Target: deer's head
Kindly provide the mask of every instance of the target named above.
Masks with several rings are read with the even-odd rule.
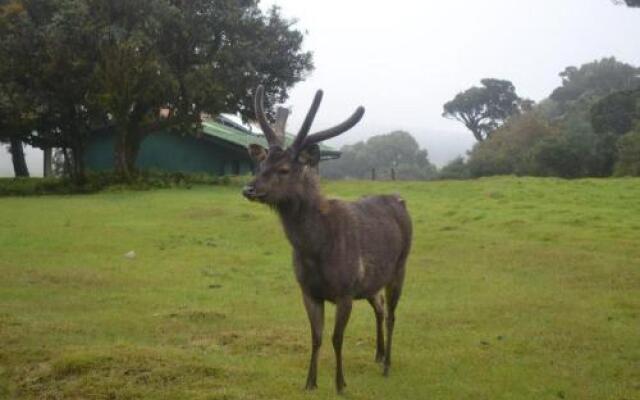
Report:
[[[250,200],[274,205],[296,196],[304,197],[307,187],[315,182],[315,168],[320,160],[320,151],[318,143],[341,134],[348,130],[358,123],[364,114],[364,108],[360,107],[346,120],[340,124],[328,129],[312,134],[308,134],[321,102],[323,94],[321,90],[317,91],[312,104],[296,137],[291,145],[285,149],[283,140],[285,136],[278,136],[267,120],[264,111],[264,88],[260,85],[256,91],[254,102],[256,117],[269,145],[268,149],[256,144],[249,145],[249,154],[257,166],[255,178],[244,188],[243,195]]]

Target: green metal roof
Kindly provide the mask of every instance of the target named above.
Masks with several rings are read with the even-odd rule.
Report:
[[[244,131],[230,127],[214,121],[209,120],[202,123],[202,130],[204,134],[244,147],[247,147],[251,144],[258,144],[264,147],[268,147],[267,141],[263,135],[254,134],[248,131]],[[340,152],[330,147],[320,143],[320,150],[327,155],[339,155]],[[287,134],[285,136],[285,145],[289,145],[294,141],[294,136]]]

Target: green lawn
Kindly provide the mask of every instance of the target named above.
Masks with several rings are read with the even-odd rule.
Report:
[[[268,208],[242,200],[237,186],[113,193],[67,197],[0,198],[0,398],[51,399],[334,399],[334,356],[329,339],[322,348],[317,392],[303,392],[311,334],[290,263],[290,250],[275,215]],[[347,330],[344,350],[347,399],[640,399],[640,179],[577,180],[497,178],[462,182],[397,183],[347,182],[324,184],[330,195],[351,199],[364,194],[398,192],[406,198],[414,221],[415,236],[405,288],[398,310],[391,377],[385,379],[374,360],[374,316],[367,302],[357,302]],[[329,307],[324,339],[331,337],[333,307]],[[137,252],[134,260],[123,256],[130,250]]]

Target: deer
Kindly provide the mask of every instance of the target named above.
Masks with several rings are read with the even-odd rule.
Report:
[[[376,346],[375,361],[383,364],[383,376],[389,376],[396,307],[402,292],[406,264],[412,242],[412,223],[404,200],[398,195],[381,195],[365,197],[353,202],[326,198],[320,189],[317,167],[320,160],[319,143],[342,134],[357,124],[364,115],[364,107],[360,107],[345,121],[331,128],[312,134],[308,134],[322,99],[323,91],[318,90],[298,133],[289,147],[284,146],[283,135],[278,135],[269,123],[264,110],[264,87],[260,86],[255,90],[254,103],[256,119],[268,143],[268,149],[254,143],[248,147],[249,154],[256,166],[254,177],[243,189],[242,194],[249,200],[267,205],[277,213],[293,252],[293,266],[311,328],[311,353],[305,389],[310,390],[317,389],[318,354],[322,343],[325,302],[335,303],[335,323],[332,339],[336,363],[335,386],[338,393],[342,393],[346,385],[343,372],[342,349],[345,329],[351,314],[353,301],[366,299],[373,309],[376,322]],[[386,348],[383,328],[386,323]]]

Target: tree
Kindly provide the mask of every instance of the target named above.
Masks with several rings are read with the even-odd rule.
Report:
[[[459,179],[467,179],[471,178],[470,172],[468,166],[465,162],[464,158],[460,156],[452,160],[440,169],[438,173],[438,179],[444,179],[448,180]]]
[[[22,130],[10,129],[3,116],[0,138],[19,135],[21,139],[40,147],[62,147],[69,172],[77,180],[82,181],[84,176],[84,150],[88,137],[98,129],[109,128],[117,133],[114,154],[116,170],[125,179],[133,173],[140,144],[147,134],[165,129],[175,129],[186,134],[197,131],[203,114],[215,115],[222,112],[239,113],[245,118],[252,116],[251,93],[258,83],[265,85],[268,105],[284,101],[291,86],[302,79],[312,68],[311,54],[301,50],[303,34],[293,28],[293,22],[283,19],[277,7],[263,13],[256,0],[112,0],[0,0],[0,52],[3,62],[0,66],[0,115],[20,117]],[[26,98],[24,104],[15,100],[14,93]]]
[[[559,74],[562,79],[562,85],[554,90],[550,96],[558,105],[563,114],[573,107],[587,108],[600,98],[615,92],[640,88],[640,69],[628,64],[617,61],[613,56],[585,64],[579,67],[571,66]]]
[[[496,130],[487,140],[477,143],[469,153],[467,164],[470,174],[475,177],[495,175],[517,174],[522,175],[531,174],[532,167],[529,162],[530,161],[529,152],[532,147],[543,138],[558,134],[554,128],[536,113],[531,112],[512,117],[503,125]]]
[[[35,55],[38,54],[37,37],[37,31],[31,20],[26,16],[25,5],[19,1],[0,1],[0,67],[0,142],[10,143],[7,149],[11,155],[15,177],[29,177],[29,172],[27,167],[23,145],[28,142],[33,127],[37,112],[37,102],[32,80],[35,74],[33,68]]]
[[[473,87],[456,95],[454,99],[444,105],[443,117],[460,121],[472,132],[477,141],[483,141],[510,116],[520,113],[522,108],[529,109],[533,106],[531,100],[523,100],[516,93],[514,85],[510,81],[494,79],[482,79],[482,87]]]
[[[4,87],[15,87],[19,97],[13,96],[10,103],[12,108],[11,113],[20,123],[21,140],[44,149],[60,148],[65,155],[66,172],[77,182],[84,182],[84,149],[88,135],[95,127],[95,121],[102,117],[104,126],[105,112],[92,103],[91,91],[93,83],[98,35],[91,19],[91,9],[82,0],[25,0],[11,2],[7,7],[11,6],[14,13],[2,15],[0,25],[5,29],[0,36],[3,51],[11,62],[6,64]]]
[[[640,176],[640,128],[623,135],[617,143],[617,162],[615,168],[615,176]]]
[[[618,135],[622,135],[630,131],[633,127],[636,121],[640,121],[640,89],[635,91],[622,91],[611,94],[601,99],[592,106],[590,111],[591,123],[593,128],[596,133],[604,133],[611,132]]]
[[[283,19],[276,7],[264,14],[254,0],[233,1],[223,0],[174,1],[146,0],[105,2],[93,0],[108,32],[101,44],[97,75],[97,87],[98,98],[109,114],[116,129],[116,170],[125,178],[134,171],[136,158],[141,142],[147,134],[166,128],[179,129],[183,132],[194,132],[199,126],[202,114],[239,113],[248,120],[253,114],[251,91],[260,83],[264,84],[269,104],[285,101],[288,95],[287,90],[312,69],[311,53],[301,51],[303,35],[292,27],[292,22]]]

